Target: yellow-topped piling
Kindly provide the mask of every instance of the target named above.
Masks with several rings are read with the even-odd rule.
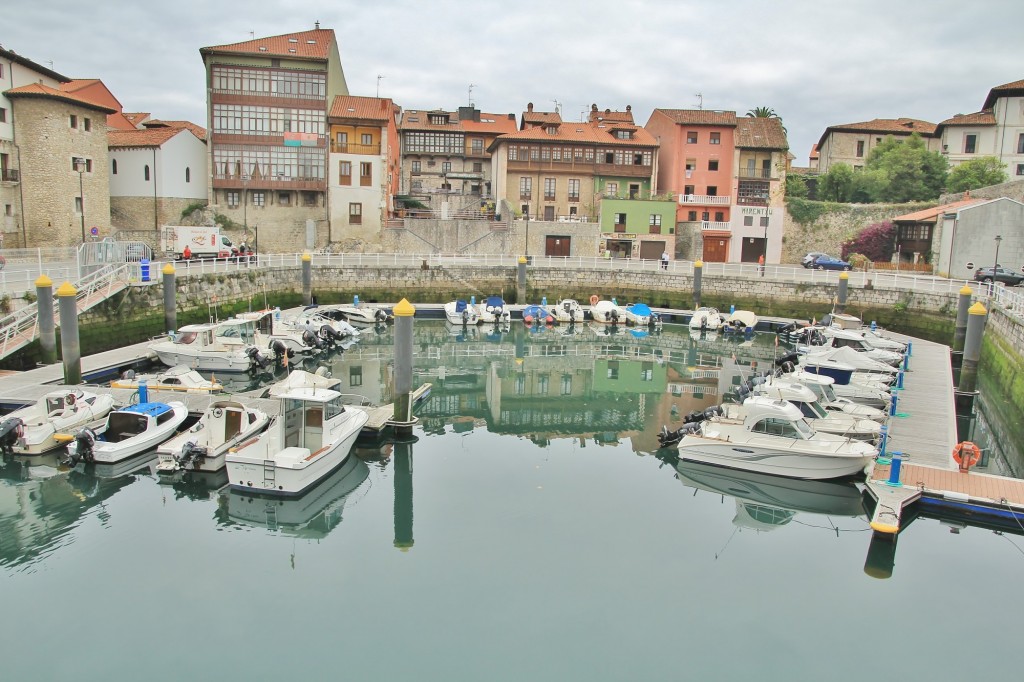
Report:
[[[415,308],[407,299],[403,298],[399,303],[395,305],[392,312],[395,317],[407,317],[415,315]]]
[[[72,297],[77,296],[77,290],[70,282],[66,281],[60,286],[56,292],[58,297],[66,297],[70,296]]]
[[[34,284],[37,288],[42,287],[51,287],[53,283],[49,277],[44,274],[41,274]]]

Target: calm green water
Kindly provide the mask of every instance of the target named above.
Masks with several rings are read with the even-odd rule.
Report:
[[[412,443],[360,447],[347,466],[301,499],[281,502],[216,491],[222,480],[166,484],[151,474],[151,460],[111,469],[65,471],[8,461],[0,472],[0,601],[6,628],[0,640],[4,680],[90,679],[613,680],[717,680],[1018,679],[1024,658],[1016,631],[1024,601],[1017,581],[1024,568],[1024,538],[917,519],[900,536],[891,578],[881,580],[864,573],[871,535],[852,484],[786,485],[674,465],[654,454],[656,429],[692,409],[719,401],[736,376],[771,359],[773,340],[692,342],[685,332],[668,330],[656,337],[541,334],[458,339],[439,324],[417,322],[418,379],[435,384]],[[350,389],[387,402],[391,337],[386,332],[326,362]],[[737,500],[720,490],[744,491]]]

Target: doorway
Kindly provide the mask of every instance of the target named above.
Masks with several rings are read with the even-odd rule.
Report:
[[[555,206],[544,206],[544,221],[555,221]]]
[[[571,249],[571,240],[569,236],[547,235],[545,241],[545,255],[556,257],[569,257]]]
[[[705,236],[703,239],[703,255],[702,260],[706,262],[726,262],[728,257],[728,247],[729,237],[723,237]]]
[[[762,255],[766,253],[766,239],[762,237],[748,237],[743,239],[743,243],[741,257],[741,262],[757,262]]]

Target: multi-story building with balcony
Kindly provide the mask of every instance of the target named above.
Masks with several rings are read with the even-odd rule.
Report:
[[[936,124],[921,120],[906,118],[876,119],[870,121],[829,126],[823,133],[817,144],[819,173],[825,173],[838,162],[851,166],[855,171],[863,169],[870,151],[890,136],[900,139],[906,139],[915,133],[919,134],[930,151],[940,150],[940,141],[936,132]]]
[[[332,242],[352,239],[364,242],[375,242],[385,222],[394,213],[394,198],[398,193],[400,173],[400,146],[396,123],[400,110],[389,98],[339,96],[334,98],[328,117],[330,129],[329,196]]]
[[[484,113],[470,105],[451,112],[440,110],[405,110],[399,127],[402,143],[402,192],[430,206],[436,215],[457,215],[461,210],[479,213],[480,202],[494,199],[490,146],[498,136],[517,131],[515,115]],[[448,203],[450,212],[442,211],[442,205]]]
[[[333,29],[321,29],[317,22],[316,29],[200,49],[206,69],[208,104],[210,202],[218,211],[249,229],[254,223],[260,226],[261,249],[294,249],[298,246],[309,248],[328,239],[328,107],[335,96],[349,94]]]
[[[778,119],[738,118],[733,111],[656,109],[644,128],[661,142],[657,184],[658,192],[675,195],[677,203],[677,243],[680,255],[715,262],[757,261],[764,254],[767,261],[778,260],[781,254],[783,185],[788,149],[785,133]]]
[[[1024,79],[995,87],[990,90],[981,111],[969,114],[958,114],[940,123],[936,131],[941,143],[941,150],[952,166],[980,156],[994,156],[1002,162],[1011,179],[1024,179]]]

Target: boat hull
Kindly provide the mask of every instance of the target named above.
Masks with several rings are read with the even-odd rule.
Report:
[[[217,372],[247,372],[251,366],[251,360],[248,356],[241,353],[232,353],[216,352],[192,354],[184,353],[170,349],[160,348],[159,344],[151,347],[162,363],[171,367],[183,364],[195,369]],[[174,344],[168,343],[169,346]]]
[[[827,452],[820,453],[779,450],[756,445],[721,441],[697,436],[684,436],[678,445],[678,455],[680,459],[757,473],[809,480],[826,480],[862,474],[865,468],[874,458],[873,454],[843,455]]]
[[[167,421],[147,430],[142,433],[120,441],[112,442],[98,440],[93,444],[92,459],[95,463],[108,464],[120,462],[145,452],[156,447],[173,436],[180,425],[184,422],[188,415],[187,407],[180,403],[173,403],[174,416]],[[68,447],[68,452],[74,456],[77,452],[76,444],[72,442]]]

